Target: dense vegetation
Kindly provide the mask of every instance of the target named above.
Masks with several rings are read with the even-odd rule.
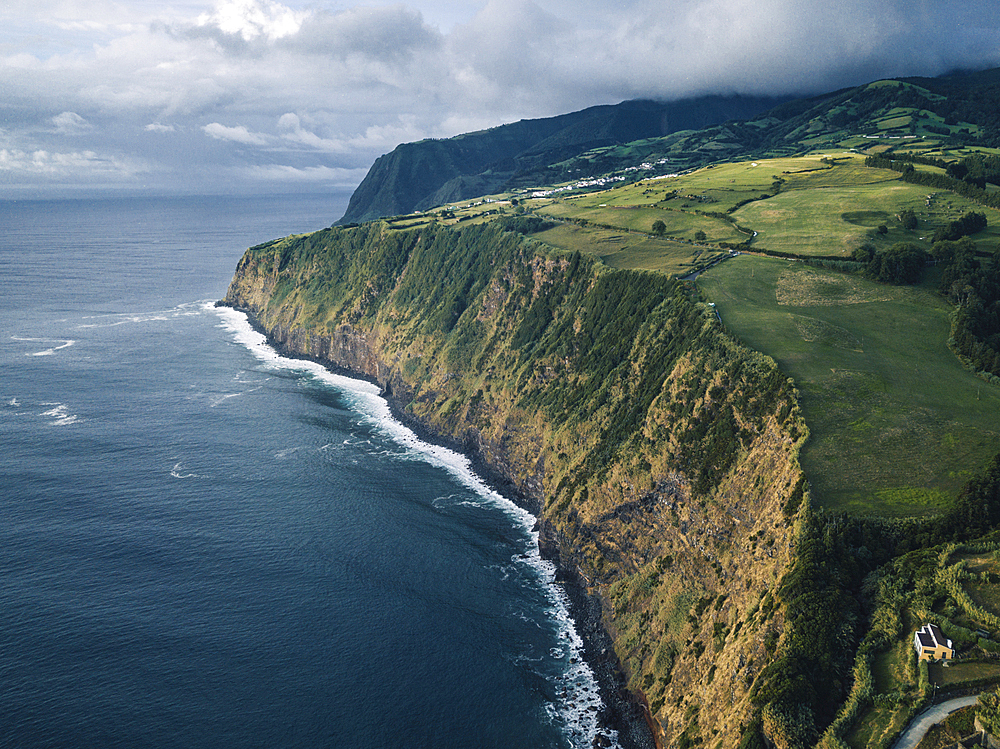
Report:
[[[924,268],[929,257],[928,253],[918,246],[911,243],[897,243],[887,249],[879,251],[872,245],[866,243],[853,252],[852,258],[863,264],[866,274],[876,282],[894,284],[913,284],[919,282],[923,276]]]
[[[1000,251],[985,256],[978,254],[973,243],[967,240],[956,242],[941,241],[935,244],[932,253],[945,265],[939,289],[956,306],[951,342],[956,352],[967,360],[974,369],[987,375],[995,381],[1000,377]]]
[[[778,525],[799,517],[794,562],[754,617],[726,622],[731,603],[697,577],[701,597],[674,590],[683,576],[677,547],[657,548],[670,536],[665,525],[648,538],[629,528],[644,500],[634,492],[611,498],[610,489],[624,484],[653,487],[653,498],[673,487],[670,471],[682,471],[700,503],[716,495],[771,426],[780,424],[791,441],[804,436],[790,383],[769,360],[743,347],[721,332],[714,315],[681,283],[656,273],[605,272],[579,252],[546,257],[523,236],[544,227],[530,216],[452,230],[431,226],[399,232],[377,223],[282,240],[250,249],[240,268],[247,271],[256,263],[273,287],[257,317],[269,327],[303,325],[333,333],[346,323],[386,338],[384,353],[396,357],[413,392],[410,407],[446,432],[470,426],[508,441],[506,459],[541,464],[545,515],[572,542],[585,568],[613,593],[634,684],[646,691],[657,714],[680,714],[674,738],[692,747],[703,741],[712,713],[675,697],[687,661],[715,657],[735,631],[765,644],[759,673],[751,685],[742,746],[811,747],[832,725],[846,731],[864,708],[851,666],[868,635],[865,578],[899,554],[945,542],[973,538],[1000,522],[1000,462],[968,486],[947,516],[914,524],[854,517],[810,508],[802,477],[780,491]],[[967,239],[934,245],[952,283],[973,263]],[[515,408],[519,424],[544,424],[549,436],[525,441],[493,421],[508,423]],[[675,616],[691,600],[687,629],[679,628]],[[628,615],[636,606],[650,611],[632,624]],[[717,557],[711,567],[721,583],[723,566]],[[737,548],[720,558],[739,565]],[[842,717],[845,704],[858,705],[847,719]],[[772,629],[778,610],[784,626]]]
[[[571,490],[601,478],[626,444],[640,439],[650,409],[681,357],[693,368],[684,378],[684,390],[670,399],[674,452],[683,457],[698,493],[710,492],[761,427],[759,419],[780,410],[786,419],[792,411],[780,403],[790,397],[790,385],[768,360],[738,346],[705,323],[706,307],[694,303],[680,282],[659,274],[641,272],[597,273],[594,261],[575,252],[562,257],[558,273],[539,289],[531,248],[521,237],[544,226],[541,218],[507,218],[454,231],[432,226],[419,230],[391,231],[377,222],[350,229],[334,229],[252,248],[248,254],[274,253],[278,275],[267,309],[258,313],[265,323],[295,307],[299,322],[322,327],[373,320],[382,312],[405,313],[411,334],[448,336],[446,355],[449,366],[469,368],[469,379],[496,365],[499,351],[513,379],[509,383],[522,407],[544,414],[552,427],[603,423],[584,459],[563,477],[559,487]],[[505,303],[497,312],[497,324],[505,325],[488,336],[477,310],[491,283],[504,287]],[[540,365],[552,373],[544,379],[536,377]],[[636,357],[642,351],[642,369],[636,372]],[[510,277],[496,276],[502,267]]]
[[[431,226],[396,232],[379,223],[291,238],[251,249],[242,262],[228,300],[251,311],[280,341],[302,340],[300,352],[326,357],[342,336],[376,342],[380,360],[399,364],[374,367],[408,412],[439,433],[475,446],[525,493],[543,504],[541,516],[555,530],[586,575],[605,590],[615,590],[616,610],[634,604],[650,608],[650,618],[629,618],[618,635],[631,684],[644,686],[659,715],[688,714],[690,706],[676,702],[697,687],[699,670],[725,643],[725,621],[763,595],[773,572],[739,571],[753,562],[739,550],[752,542],[763,560],[787,558],[791,520],[807,506],[805,487],[794,456],[806,435],[790,382],[769,359],[724,335],[715,315],[686,284],[657,273],[607,270],[580,253],[546,255],[521,233],[538,228],[537,218],[507,219],[455,229]],[[692,557],[684,538],[707,517],[728,531],[702,541],[703,551]],[[718,605],[687,617],[692,589]],[[774,618],[744,625],[740,636],[753,639],[758,628],[774,626]],[[725,594],[723,582],[734,575],[755,584]],[[686,647],[685,642],[715,637],[716,648]],[[682,728],[692,741],[697,727],[692,712]],[[714,711],[700,701],[701,720],[712,726]],[[732,694],[717,684],[717,700]],[[762,652],[755,669],[763,668],[769,655]]]

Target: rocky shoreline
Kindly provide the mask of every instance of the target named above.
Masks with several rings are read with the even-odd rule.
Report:
[[[604,706],[598,720],[602,730],[594,741],[594,746],[611,746],[604,734],[610,731],[617,732],[619,746],[623,749],[660,749],[648,708],[642,700],[627,689],[625,676],[613,648],[612,639],[604,626],[601,599],[590,592],[577,570],[562,554],[558,539],[542,524],[539,529],[539,550],[542,557],[555,565],[557,582],[564,587],[570,602],[570,614],[584,643],[584,658],[595,675]],[[223,300],[215,305],[231,308],[246,314],[250,325],[267,339],[268,343],[283,356],[316,362],[332,372],[369,382],[380,387],[394,417],[413,431],[422,440],[448,448],[467,456],[476,472],[488,485],[537,517],[541,510],[540,502],[518,490],[513,482],[485,460],[475,444],[464,443],[432,431],[406,411],[394,392],[368,374],[347,368],[327,359],[306,355],[293,350],[277,339],[260,324],[252,310],[230,304]]]

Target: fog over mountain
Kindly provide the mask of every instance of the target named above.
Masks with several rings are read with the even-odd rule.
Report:
[[[890,76],[939,74],[958,68],[980,68],[1000,65],[999,18],[991,1],[846,0],[838,4],[776,0],[626,0],[613,6],[591,0],[422,1],[360,5],[306,0],[6,0],[0,14],[0,196],[162,192],[203,193],[351,189],[361,181],[374,159],[403,142],[453,135],[522,119],[552,116],[594,105],[639,98],[667,100],[702,94],[810,94]]]

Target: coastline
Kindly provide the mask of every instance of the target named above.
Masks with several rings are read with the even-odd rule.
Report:
[[[556,572],[556,581],[564,590],[569,601],[569,614],[583,643],[583,658],[591,670],[597,683],[603,706],[598,716],[598,724],[602,732],[616,731],[620,749],[660,749],[648,707],[642,699],[627,689],[625,676],[612,645],[612,640],[603,623],[601,599],[590,592],[573,564],[564,558],[558,539],[539,518],[541,507],[539,502],[520,491],[513,482],[485,460],[475,444],[458,440],[436,433],[406,411],[391,387],[386,387],[369,374],[349,369],[329,360],[296,352],[275,338],[261,325],[252,311],[221,300],[215,303],[215,307],[227,307],[245,314],[251,327],[265,337],[269,345],[282,356],[317,363],[333,373],[370,383],[379,388],[394,418],[411,430],[423,441],[450,449],[467,457],[477,475],[491,488],[534,516],[540,557],[554,565]],[[594,738],[594,747],[612,746],[602,734]]]

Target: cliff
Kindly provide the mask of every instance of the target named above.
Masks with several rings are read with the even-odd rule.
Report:
[[[628,689],[647,701],[661,745],[733,747],[762,730],[778,746],[789,745],[776,719],[752,692],[756,679],[781,651],[787,628],[777,586],[795,561],[798,522],[809,506],[797,455],[806,434],[791,384],[769,359],[733,341],[691,288],[659,274],[608,270],[579,255],[549,253],[519,232],[531,226],[522,218],[454,231],[434,226],[399,232],[377,223],[289,238],[250,248],[240,262],[224,303],[246,311],[288,352],[321,360],[379,382],[401,413],[438,436],[459,443],[505,477],[538,512],[543,538],[599,605]]]

